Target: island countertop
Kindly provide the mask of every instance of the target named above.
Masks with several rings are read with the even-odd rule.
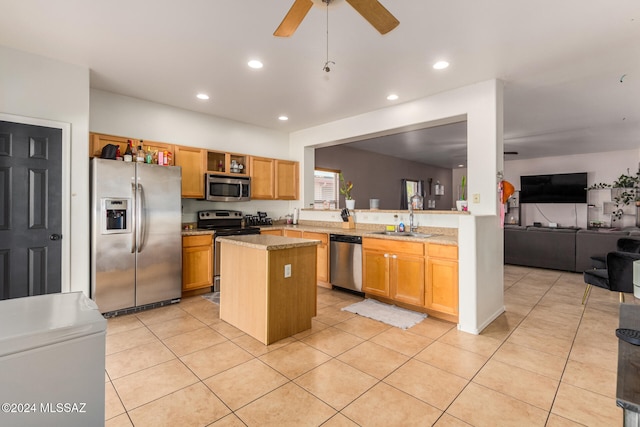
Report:
[[[320,244],[320,240],[309,239],[279,236],[264,234],[256,234],[254,235],[249,235],[227,236],[217,238],[216,240],[222,242],[226,242],[241,246],[264,250],[277,250],[308,246],[312,246]]]

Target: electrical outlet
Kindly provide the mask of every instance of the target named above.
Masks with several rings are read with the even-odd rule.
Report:
[[[473,203],[480,203],[480,194],[476,193],[474,194],[473,195]]]
[[[284,267],[284,277],[287,278],[291,277],[291,264],[286,264]]]

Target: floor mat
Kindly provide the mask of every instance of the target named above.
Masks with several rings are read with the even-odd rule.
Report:
[[[394,305],[387,304],[371,299],[365,299],[365,300],[346,307],[342,308],[343,311],[348,311],[366,317],[403,329],[407,329],[421,322],[427,315],[423,313],[416,312],[398,307]]]
[[[202,298],[204,298],[214,303],[219,305],[220,301],[220,292],[212,292],[210,293],[209,293],[202,295]]]

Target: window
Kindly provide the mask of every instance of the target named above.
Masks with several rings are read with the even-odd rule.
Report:
[[[314,172],[314,209],[336,209],[338,205],[339,187],[339,171],[326,170],[316,169]]]

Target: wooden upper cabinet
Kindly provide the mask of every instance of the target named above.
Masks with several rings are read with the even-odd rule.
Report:
[[[299,163],[294,161],[280,160],[275,160],[276,188],[276,199],[287,200],[297,200],[299,196]]]
[[[171,160],[169,164],[182,167],[182,197],[201,199],[205,197],[205,173],[220,174],[230,176],[251,176],[251,198],[267,200],[299,200],[299,162],[258,157],[242,154],[213,151],[200,148],[181,146],[158,142],[94,133],[90,133],[90,157],[100,157],[103,147],[109,143],[119,147],[122,155],[124,155],[129,139],[136,148],[141,145],[145,151],[157,152],[161,151],[171,153]]]
[[[191,147],[175,146],[175,154],[174,158],[176,166],[182,167],[182,198],[195,198],[202,199],[205,195],[204,191],[205,181],[205,167],[207,151],[205,150]]]
[[[206,164],[207,172],[214,174],[219,174],[237,176],[250,176],[250,156],[242,154],[212,151],[207,152]]]
[[[276,199],[275,173],[275,159],[256,157],[252,156],[250,160],[251,182],[251,199]]]
[[[172,144],[158,142],[152,141],[132,140],[136,146],[142,145],[146,153],[149,149],[153,153],[162,151],[170,154],[171,159],[168,165],[173,167],[175,164],[175,146]]]
[[[175,152],[174,154],[175,146],[172,144],[143,140],[132,138],[115,136],[95,133],[90,133],[90,157],[100,157],[104,146],[108,144],[112,144],[118,146],[120,149],[121,155],[124,155],[129,140],[133,143],[134,147],[142,146],[145,152],[150,149],[153,152],[161,151],[171,153],[172,159],[169,165],[174,165]]]
[[[108,135],[99,134],[95,133],[90,133],[90,157],[100,157],[102,152],[103,147],[109,144],[115,145],[119,147],[122,155],[124,155],[128,142],[131,138],[120,137]]]
[[[297,200],[299,196],[299,163],[294,161],[272,159],[252,156],[250,162],[250,168],[252,180],[251,185],[252,186],[251,195],[253,199]]]

